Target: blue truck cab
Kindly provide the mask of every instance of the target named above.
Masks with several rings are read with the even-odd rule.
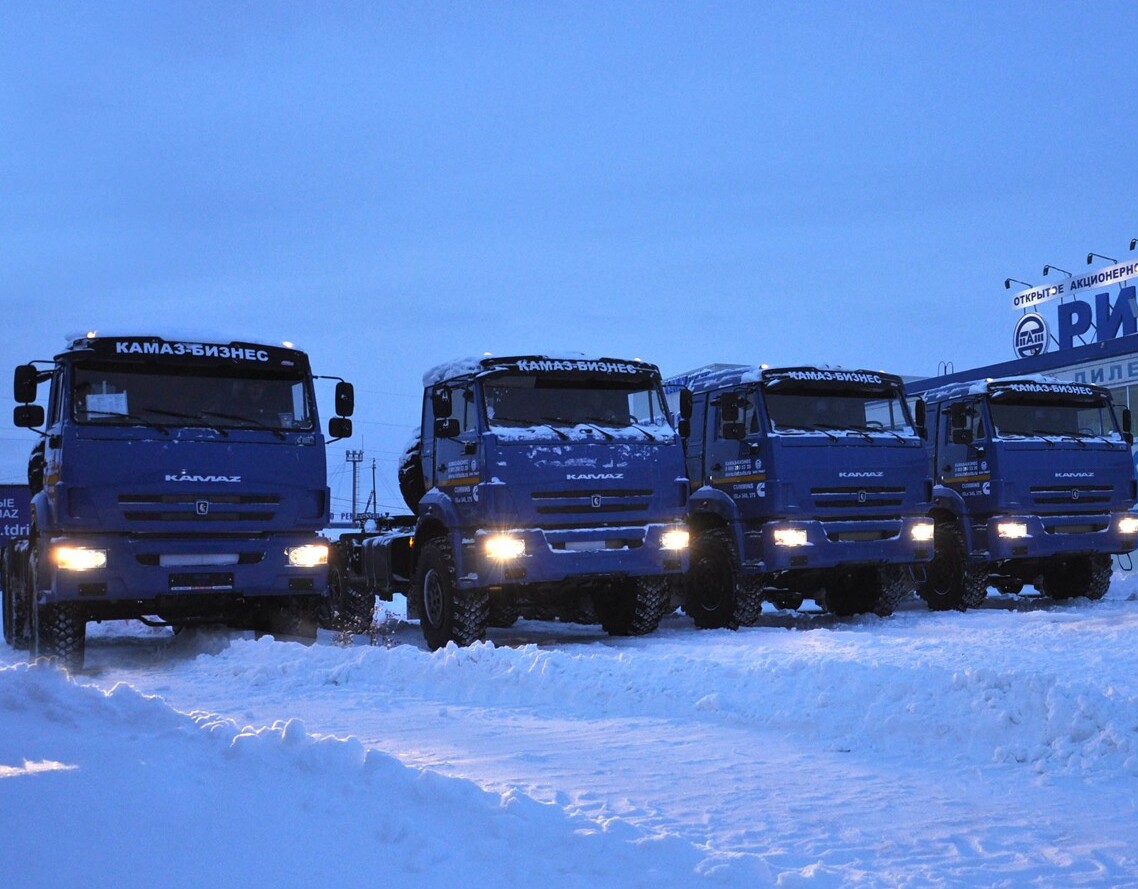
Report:
[[[90,336],[75,337],[53,360],[19,366],[15,375],[15,424],[41,432],[29,462],[31,521],[27,535],[10,543],[5,557],[4,628],[9,643],[82,666],[87,621],[139,618],[158,625],[212,622],[314,638],[316,611],[327,591],[327,544],[317,534],[328,524],[330,508],[323,434],[320,430],[308,356],[295,348],[243,342],[209,343],[168,340],[152,336]],[[337,385],[337,411],[350,415],[353,397],[350,384]],[[351,421],[337,416],[328,430],[337,438],[351,433]],[[51,383],[46,408],[33,403],[43,382]]]
[[[415,516],[381,532],[341,536],[333,592],[363,591],[390,600],[395,592],[406,594],[408,615],[419,619],[427,645],[468,644],[483,637],[487,626],[509,626],[519,617],[599,623],[612,635],[635,635],[654,631],[664,613],[675,609],[674,590],[687,566],[687,533],[683,521],[688,492],[681,442],[666,407],[658,368],[642,361],[604,358],[523,356],[459,360],[426,373],[421,431],[401,472],[401,486]]]
[[[798,607],[807,596],[834,613],[845,615],[872,611],[887,616],[915,585],[914,568],[932,559],[932,525],[926,517],[932,489],[919,425],[912,421],[899,377],[881,372],[817,367],[770,368],[715,364],[669,379],[665,385],[674,404],[692,400],[686,459],[692,489],[687,516],[691,533],[691,561],[684,607],[698,627],[718,627],[754,623],[764,598],[782,607]]]
[[[1005,593],[1017,593],[1028,583],[1050,598],[1103,597],[1110,583],[1111,555],[1129,552],[1138,545],[1138,518],[1131,513],[1138,491],[1132,457],[1129,410],[1119,426],[1107,388],[1040,376],[936,384],[935,378],[910,384],[909,392],[924,401],[929,424],[928,455],[935,481],[932,516],[936,523],[936,555],[918,592],[933,610],[964,609],[982,604],[990,585]]]

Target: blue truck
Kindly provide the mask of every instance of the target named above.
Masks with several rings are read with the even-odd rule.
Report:
[[[907,390],[924,408],[929,421],[928,460],[936,482],[930,515],[935,521],[935,557],[917,591],[933,610],[975,608],[985,600],[990,586],[1004,593],[1017,593],[1028,583],[1050,598],[1101,598],[1109,587],[1112,555],[1129,552],[1138,545],[1138,517],[1131,513],[1138,491],[1131,451],[1130,412],[1124,409],[1120,426],[1107,388],[1035,375],[1020,378],[982,379],[937,385],[937,378],[909,383]]]
[[[688,492],[681,441],[667,409],[657,366],[636,360],[535,355],[458,360],[426,373],[421,428],[400,471],[400,485],[413,515],[391,518],[379,530],[341,535],[333,553],[331,592],[337,608],[347,612],[404,594],[409,618],[418,618],[427,646],[466,645],[483,638],[488,626],[507,627],[519,618],[599,623],[612,635],[639,635],[655,631],[663,615],[676,609],[679,581],[687,565],[687,532],[683,521]]]
[[[204,621],[314,639],[318,609],[326,601],[328,544],[318,533],[328,525],[330,510],[324,439],[318,422],[312,372],[307,355],[295,348],[244,342],[190,342],[150,336],[88,336],[75,337],[53,360],[20,365],[14,374],[14,425],[40,432],[27,467],[32,498],[30,528],[7,544],[4,561],[3,628],[9,646],[60,659],[76,670],[83,665],[87,622],[127,618],[180,627]],[[341,380],[336,387],[337,417],[328,424],[333,439],[351,435],[352,385]],[[46,408],[35,403],[40,383],[51,381]]]
[[[880,372],[808,366],[779,368],[715,364],[668,379],[669,402],[690,414],[686,459],[692,489],[688,509],[692,554],[683,608],[699,628],[734,627],[755,623],[765,599],[780,607],[798,608],[806,597],[839,616],[873,611],[885,617],[913,590],[923,565],[932,558],[933,526],[927,517],[932,490],[922,438],[923,428],[911,418],[900,377]]]

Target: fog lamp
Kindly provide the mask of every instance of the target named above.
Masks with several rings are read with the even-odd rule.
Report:
[[[302,546],[291,547],[286,550],[289,567],[311,568],[327,564],[329,548],[327,544],[307,544]]]
[[[935,525],[931,522],[921,522],[912,526],[910,533],[911,539],[915,542],[929,542],[934,539]]]
[[[690,536],[688,529],[675,527],[677,528],[671,528],[663,533],[661,540],[661,548],[667,550],[682,550],[688,548]]]
[[[773,532],[773,539],[776,546],[793,547],[806,546],[808,542],[807,533],[804,529],[792,528],[784,528],[775,528]]]
[[[525,553],[525,544],[523,539],[506,535],[496,535],[487,538],[484,545],[486,555],[491,558],[504,561],[517,558]]]
[[[79,572],[105,568],[107,561],[107,550],[68,546],[56,546],[51,553],[58,570]]]
[[[998,536],[1002,538],[1013,539],[1024,538],[1028,536],[1028,531],[1026,523],[1022,522],[1009,521],[997,523],[996,529]]]

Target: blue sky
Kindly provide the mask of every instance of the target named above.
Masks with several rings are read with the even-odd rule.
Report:
[[[67,333],[89,329],[148,332],[199,330],[296,342],[311,352],[317,372],[342,375],[357,383],[357,435],[330,449],[330,467],[341,476],[346,446],[376,458],[380,505],[398,507],[393,459],[418,417],[421,373],[462,354],[573,351],[653,360],[668,374],[716,361],[780,364],[818,362],[932,375],[943,360],[960,369],[1011,358],[1012,312],[1004,277],[1039,283],[1044,262],[1078,271],[1091,250],[1122,259],[1138,232],[1134,39],[1138,32],[1138,5],[1130,3],[79,3],[11,2],[0,5],[0,301],[5,375],[16,364],[58,352]],[[30,433],[0,429],[0,482],[22,480]]]

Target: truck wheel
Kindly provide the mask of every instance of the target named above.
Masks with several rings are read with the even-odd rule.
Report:
[[[685,580],[684,610],[692,619],[697,628],[737,628],[738,622],[735,617],[738,580],[734,544],[726,529],[714,528],[695,535],[691,549],[690,567]]]
[[[30,643],[29,613],[27,604],[28,598],[23,579],[13,566],[10,552],[4,561],[3,584],[3,634],[5,642],[15,650],[28,650]]]
[[[1110,556],[1105,554],[1094,554],[1059,560],[1054,560],[1045,567],[1042,576],[1042,594],[1056,600],[1065,600],[1081,596],[1096,600],[1101,599],[1109,587],[1111,568]]]
[[[452,641],[461,646],[469,645],[484,638],[489,618],[489,596],[487,590],[459,590],[454,562],[449,543],[445,538],[439,537],[429,541],[424,548],[416,573],[415,594],[419,599],[420,623],[425,640],[430,650],[437,650]]]
[[[610,636],[634,636],[650,634],[656,630],[670,600],[670,593],[666,578],[640,578],[613,585],[610,590],[600,592],[594,596],[594,606],[602,627]]]
[[[321,622],[326,628],[356,634],[367,632],[374,621],[375,597],[372,593],[354,588],[347,578],[342,568],[334,567],[329,570],[327,607],[323,610],[330,613],[330,618],[326,617]]]
[[[963,611],[970,607],[978,607],[987,596],[987,573],[983,566],[967,563],[963,534],[956,525],[948,522],[938,522],[935,528],[934,545],[934,556],[926,569],[926,580],[919,584],[918,593],[932,611],[941,611],[954,609]]]
[[[736,601],[733,620],[736,626],[753,626],[757,624],[762,612],[762,606],[765,595],[765,583],[766,575],[751,575],[740,579],[736,589]],[[801,596],[797,604],[801,605]]]
[[[35,656],[57,659],[71,672],[79,672],[84,664],[86,616],[82,604],[73,602],[62,602],[38,607]]]
[[[897,607],[912,591],[913,587],[910,573],[906,568],[893,566],[878,569],[878,595],[872,609],[876,615],[883,617],[893,614]]]

